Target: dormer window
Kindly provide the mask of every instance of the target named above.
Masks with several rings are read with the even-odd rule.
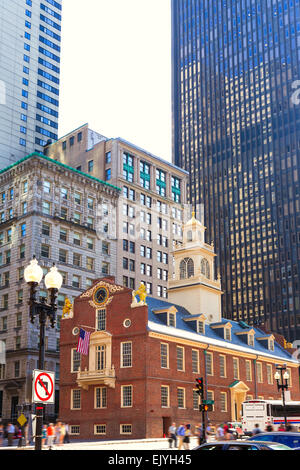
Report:
[[[201,320],[198,320],[197,323],[197,332],[200,334],[205,334],[205,322]]]
[[[275,345],[274,339],[275,339],[273,335],[269,335],[271,336],[259,337],[255,338],[266,348],[267,348],[271,351],[274,351]]]
[[[168,312],[168,326],[175,327],[176,327],[176,314],[174,313]]]
[[[193,234],[191,230],[187,232],[187,242],[191,242],[193,239]]]
[[[248,334],[248,345],[252,347],[254,347],[254,334]]]
[[[230,341],[231,341],[231,328],[225,328],[224,331],[224,339]]]
[[[228,323],[221,323],[211,324],[210,327],[211,329],[215,330],[217,334],[223,338],[224,340],[231,341],[231,330],[232,326],[230,322],[226,322]]]

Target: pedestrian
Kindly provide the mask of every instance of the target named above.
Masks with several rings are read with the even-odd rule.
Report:
[[[13,444],[14,437],[15,433],[15,427],[12,423],[8,423],[6,430],[7,432],[8,446],[12,446]]]
[[[224,438],[224,430],[221,424],[217,427],[216,434],[216,436],[217,440],[222,441]]]
[[[0,424],[0,446],[4,445],[3,444],[4,433],[4,429],[2,424]]]
[[[261,433],[262,432],[260,428],[258,423],[256,424],[255,425],[255,426],[252,432],[253,435],[256,435]]]
[[[176,424],[174,421],[171,426],[170,426],[168,430],[169,436],[169,448],[172,448],[172,444],[174,443],[174,448],[177,448],[177,441],[176,428]]]
[[[46,445],[47,435],[47,425],[43,425],[42,432],[42,446],[45,446]]]
[[[59,445],[63,446],[62,445],[64,444],[64,440],[66,432],[64,423],[61,423],[60,430],[60,441]]]
[[[183,445],[185,450],[189,450],[190,438],[191,434],[190,425],[188,424],[184,426],[184,432]]]
[[[18,428],[17,432],[18,444],[18,448],[24,447],[23,446],[23,431],[21,427],[19,428]]]
[[[179,441],[178,450],[182,450],[181,449],[183,445],[183,441],[185,433],[185,428],[184,424],[182,424],[178,427],[177,432],[178,439]]]
[[[269,424],[268,426],[267,424],[266,431],[267,432],[273,432],[274,431],[273,426]]]
[[[283,423],[281,423],[278,428],[278,431],[283,432],[285,431],[285,427]]]
[[[57,422],[55,426],[55,444],[60,445],[60,441],[61,427],[61,422]]]
[[[209,437],[213,435],[212,429],[210,425],[210,424],[209,422],[206,428],[206,442],[208,442]]]
[[[198,424],[195,428],[195,436],[197,436],[198,444],[199,445],[203,444],[202,443],[202,424]]]
[[[66,422],[65,426],[65,430],[64,443],[70,443],[69,430],[69,426]]]
[[[47,428],[47,441],[48,449],[51,450],[53,445],[54,437],[55,430],[53,425],[51,422]]]

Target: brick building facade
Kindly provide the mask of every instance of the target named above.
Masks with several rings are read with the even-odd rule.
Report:
[[[230,321],[222,318],[220,303],[220,279],[215,279],[213,264],[214,251],[212,246],[205,243],[205,227],[193,217],[184,227],[183,244],[174,249],[175,267],[174,279],[169,282],[169,301],[147,297],[145,305],[141,296],[124,286],[116,285],[113,278],[107,277],[96,281],[92,287],[76,299],[70,317],[61,322],[61,344],[60,419],[69,423],[72,436],[84,439],[110,439],[163,437],[172,421],[190,423],[193,427],[200,422],[199,403],[195,378],[204,377],[206,398],[214,401],[214,409],[209,416],[213,424],[240,419],[241,404],[247,398],[280,398],[274,378],[276,364],[286,364],[290,375],[289,386],[292,400],[299,400],[299,363],[283,348],[276,342],[273,335],[241,322]],[[78,354],[76,350],[80,328],[91,333],[88,357]]]

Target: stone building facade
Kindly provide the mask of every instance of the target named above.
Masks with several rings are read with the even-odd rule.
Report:
[[[122,191],[117,210],[117,258],[116,283],[135,289],[143,282],[149,295],[160,298],[167,298],[167,284],[169,273],[173,271],[173,262],[172,251],[175,243],[182,239],[182,223],[191,214],[186,203],[186,188],[188,176],[187,172],[164,160],[120,138],[107,138],[93,131],[86,124],[46,147],[45,153],[52,158],[120,187]]]
[[[34,326],[29,322],[29,290],[24,280],[24,269],[35,254],[46,275],[54,261],[63,277],[63,285],[58,295],[58,321],[54,331],[49,325],[46,332],[46,370],[55,371],[57,380],[57,390],[59,382],[59,339],[62,308],[67,297],[71,301],[92,284],[94,280],[116,269],[116,244],[115,229],[112,225],[119,195],[119,189],[96,178],[50,159],[38,153],[34,153],[5,169],[0,172],[0,338],[2,354],[0,356],[0,417],[4,420],[16,418],[18,404],[29,403],[31,399],[31,378],[32,370],[37,368],[38,360],[39,324],[37,318]],[[39,291],[39,297],[47,297],[47,291],[42,280]],[[53,414],[53,409],[47,408],[48,413]]]

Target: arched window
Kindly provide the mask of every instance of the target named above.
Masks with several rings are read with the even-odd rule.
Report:
[[[210,269],[209,262],[204,257],[201,262],[201,274],[202,274],[207,278],[209,279],[210,277]]]
[[[190,258],[186,258],[180,262],[180,279],[186,279],[194,276],[194,263],[192,259]]]

